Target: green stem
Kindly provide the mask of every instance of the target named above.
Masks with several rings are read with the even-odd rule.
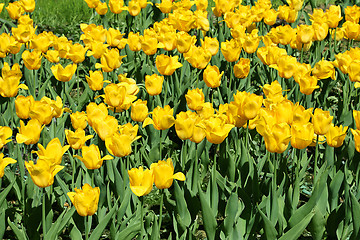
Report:
[[[319,146],[318,141],[319,143],[319,135],[317,135],[316,142],[315,156],[314,163],[314,182],[315,184],[316,175],[318,168],[318,164]]]
[[[144,219],[143,221],[144,215],[143,216],[144,212],[144,196],[142,196],[140,197],[141,203],[141,234],[139,239],[143,239],[144,233]]]
[[[158,239],[160,240],[161,238],[161,229],[162,217],[163,205],[163,201],[164,189],[161,189],[160,192],[161,196],[160,201],[160,206],[159,221],[159,237]]]
[[[77,66],[76,73],[77,89],[77,110],[80,111],[80,106],[79,108],[80,104],[80,82],[79,73],[79,69]]]
[[[92,220],[92,216],[86,216],[85,219],[85,239],[88,240],[89,234],[91,228]]]
[[[159,152],[160,160],[162,160],[162,130],[159,130],[159,137],[160,141],[159,148]]]
[[[42,188],[43,199],[42,208],[42,221],[43,235],[43,239],[46,239],[46,207],[45,203],[46,203],[45,199],[46,195],[45,188]]]

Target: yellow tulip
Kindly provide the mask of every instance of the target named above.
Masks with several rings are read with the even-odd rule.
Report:
[[[326,134],[326,140],[328,145],[336,148],[341,146],[346,136],[346,132],[348,128],[347,126],[345,127],[341,126],[343,125],[338,126],[334,126],[332,123],[331,125],[328,132]]]
[[[152,191],[154,180],[153,169],[149,170],[149,169],[144,170],[142,166],[138,167],[140,168],[133,168],[130,170],[128,170],[129,179],[130,183],[130,188],[135,195],[139,197],[146,195]]]
[[[119,68],[121,66],[122,62],[122,58],[126,57],[124,56],[120,56],[119,54],[119,50],[116,48],[112,48],[111,50],[107,50],[101,57],[101,64],[97,63],[95,64],[95,68],[99,69],[100,67],[105,72],[111,72],[115,69]]]
[[[130,0],[128,3],[128,11],[131,16],[136,16],[140,13],[141,9],[141,7],[138,0]]]
[[[331,78],[334,80],[336,79],[335,76],[335,69],[333,64],[329,61],[325,60],[320,60],[322,61],[317,62],[312,70],[312,74],[318,78],[319,79],[326,79],[330,77]]]
[[[360,152],[360,131],[359,129],[353,130],[355,129],[351,129],[352,135],[353,133],[355,143],[355,147],[356,151]]]
[[[30,42],[30,48],[33,49],[41,51],[43,54],[47,52],[49,47],[53,44],[52,37],[53,37],[52,35],[45,32],[44,32],[37,35],[33,35],[33,37]]]
[[[314,125],[314,130],[317,135],[325,135],[329,130],[331,126],[331,121],[332,123],[333,116],[331,116],[329,111],[323,111],[322,109],[318,108],[316,108],[314,112],[314,114],[312,118],[312,122]]]
[[[112,136],[117,130],[118,126],[118,122],[116,118],[112,116],[108,115],[105,118],[101,119],[97,119],[93,122],[92,127],[93,127],[95,131],[102,140],[105,141],[105,139]]]
[[[323,22],[313,22],[311,26],[313,27],[314,31],[313,40],[317,41],[321,41],[325,39],[327,36],[329,32],[329,27],[327,23]]]
[[[89,8],[96,8],[100,2],[100,0],[84,0],[87,4]]]
[[[82,157],[77,155],[74,155],[74,158],[75,157],[82,161],[87,169],[99,169],[102,165],[104,160],[109,160],[113,159],[113,157],[109,155],[107,155],[102,158],[101,157],[99,147],[96,145],[93,144],[88,147],[89,146],[84,146],[81,148],[82,152]]]
[[[17,25],[17,28],[12,28],[11,30],[13,35],[18,42],[22,43],[26,43],[30,41],[35,33],[35,29],[32,25],[26,24]]]
[[[140,137],[135,137],[134,139],[131,135],[127,134],[123,134],[119,132],[115,132],[114,134],[110,136],[105,139],[105,143],[106,147],[110,154],[111,154],[118,157],[123,157],[129,155],[132,151],[131,146],[132,142],[133,142],[139,138]]]
[[[197,88],[196,89],[188,90],[187,94],[185,96],[188,107],[192,110],[193,110],[197,111],[202,109],[202,105],[205,101],[205,97],[204,94],[201,89]]]
[[[27,97],[20,95],[15,99],[15,103],[16,115],[21,119],[26,119],[30,117],[29,114],[31,105],[35,102],[35,101],[32,95],[27,96]]]
[[[59,139],[58,138],[54,138],[48,143],[46,148],[44,148],[39,142],[38,145],[39,151],[32,151],[38,155],[39,159],[43,159],[48,161],[55,165],[60,165],[62,161],[62,158],[65,152],[69,149],[70,145],[65,145],[63,148],[62,146]]]
[[[183,140],[190,139],[192,136],[193,138],[195,124],[197,117],[196,113],[191,111],[187,111],[185,112],[180,112],[180,113],[176,115],[175,125],[175,129],[178,137]]]
[[[44,55],[47,60],[52,63],[58,63],[60,60],[59,56],[59,52],[56,50],[48,50],[45,55]]]
[[[228,135],[231,130],[231,129],[235,127],[233,124],[229,124],[225,122],[222,118],[215,116],[213,116],[209,118],[205,120],[204,120],[199,124],[198,125],[204,129],[206,135],[206,139],[210,142],[214,144],[219,144],[223,142],[224,140]]]
[[[351,5],[353,6],[347,6],[345,9],[345,19],[346,21],[350,21],[356,23],[360,22],[359,21],[360,16],[359,11],[359,6],[355,5]]]
[[[314,129],[312,123],[307,122],[309,123],[305,124],[292,124],[291,127],[291,144],[294,148],[301,149],[305,148],[311,144],[313,139],[314,133]]]
[[[124,34],[123,34],[118,30],[113,28],[109,28],[107,31],[107,44],[109,44],[109,46],[116,47],[118,47],[120,45],[123,38]],[[120,3],[122,1],[118,0],[116,0]],[[111,0],[109,3],[109,5],[111,1],[112,2],[115,0]],[[123,0],[122,3],[123,5]]]
[[[161,3],[157,3],[155,4],[157,8],[159,8],[162,13],[170,13],[172,9],[173,4],[172,0],[162,0]]]
[[[87,116],[85,112],[81,112],[77,111],[77,112],[70,114],[70,117],[72,125],[74,129],[85,129],[87,125]]]
[[[44,188],[52,185],[54,181],[54,176],[60,171],[64,168],[64,166],[56,165],[55,166],[52,162],[42,159],[38,159],[36,164],[35,165],[33,161],[25,162],[25,165],[35,185],[36,185],[41,188]]]
[[[294,23],[298,16],[298,11],[290,7],[285,5],[280,5],[278,9],[279,13],[279,19],[283,19],[284,20],[288,23]]]
[[[92,40],[89,44],[89,49],[91,49],[87,52],[87,56],[92,56],[97,59],[100,59],[105,53],[108,49],[109,44],[104,44],[103,42]]]
[[[202,47],[198,47],[194,45],[191,45],[190,49],[188,52],[184,53],[184,57],[186,61],[188,61],[191,65],[193,67],[199,69],[204,69],[210,61],[212,56],[210,51],[209,50]]]
[[[221,45],[221,51],[227,62],[234,62],[238,60],[241,52],[241,44],[239,41],[235,39],[231,39],[230,41],[222,42]]]
[[[61,64],[57,64],[57,65],[51,67],[51,70],[55,78],[59,81],[63,82],[67,82],[71,80],[76,71],[77,67],[77,65],[75,64],[71,64],[67,65],[64,69],[63,66]]]
[[[176,45],[178,52],[183,53],[184,53],[188,52],[193,44],[195,44],[196,40],[196,36],[193,36],[187,33],[188,32],[177,32],[176,39]]]
[[[90,69],[89,74],[91,76],[85,76],[86,79],[90,89],[94,91],[100,90],[103,89],[104,80],[103,73],[100,71],[91,71]]]
[[[102,2],[100,1],[98,5],[97,5],[95,9],[98,14],[101,15],[105,15],[107,13],[108,9],[106,2]]]
[[[165,75],[172,75],[176,69],[182,67],[182,65],[179,61],[178,63],[178,56],[175,56],[171,57],[163,54],[156,56],[156,62],[155,60],[156,66],[160,74]]]
[[[277,123],[272,126],[273,127],[265,126],[265,132],[264,130],[263,136],[265,141],[265,145],[266,149],[270,152],[276,153],[280,153],[284,152],[287,148],[290,140],[291,138],[290,130],[290,126],[286,123]]]
[[[356,60],[358,59],[351,61],[352,62],[348,65],[347,72],[348,72],[350,81],[355,82],[360,82],[360,60]]]
[[[306,109],[301,105],[298,104],[300,103],[296,103],[293,110],[293,123],[298,123],[305,124],[311,120],[309,119],[313,116],[312,112],[313,108],[307,109]]]
[[[72,203],[75,207],[79,215],[84,217],[94,215],[98,208],[99,197],[100,195],[100,191],[99,187],[92,188],[89,184],[86,183],[81,189],[74,188],[75,192],[68,192],[67,194],[70,199]]]
[[[88,49],[88,48],[78,43],[75,43],[73,46],[72,44],[67,54],[67,57],[71,60],[76,64],[83,62],[85,59],[85,54]]]
[[[145,87],[149,95],[153,96],[161,94],[163,82],[165,77],[154,74],[152,75],[146,75],[145,78]]]
[[[244,58],[240,58],[240,59],[234,66],[234,73],[235,77],[242,79],[247,77],[250,71],[250,59]]]
[[[70,130],[66,129],[65,128],[65,133],[67,141],[71,147],[71,148],[76,149],[74,150],[81,149],[85,144],[85,142],[93,137],[93,135],[90,135],[86,136],[84,130],[79,128],[74,132]]]
[[[201,108],[200,110],[196,110],[198,115],[203,119],[207,119],[214,115],[214,111],[215,111],[212,105],[212,103],[208,102],[204,102],[206,103],[201,104]]]
[[[264,23],[270,26],[274,25],[276,22],[277,17],[279,13],[274,9],[269,9],[264,12]]]
[[[319,88],[318,84],[317,86],[318,80],[316,76],[313,76],[308,73],[308,74],[303,75],[299,80],[300,90],[301,93],[308,95],[312,94],[315,89]]]
[[[217,38],[205,37],[203,41],[201,38],[201,46],[206,49],[210,51],[211,55],[213,56],[217,54],[219,49],[219,40],[218,42]]]
[[[10,17],[11,18],[15,20],[20,18],[20,16],[24,13],[24,9],[22,7],[21,1],[16,1],[14,2],[10,2],[6,8],[7,11]]]
[[[126,6],[125,8],[124,5],[124,1],[122,0],[110,0],[109,3],[109,7],[111,12],[115,14],[120,14],[123,10],[127,10]]]
[[[360,111],[354,110],[353,111],[353,116],[356,124],[356,128],[360,130]]]
[[[215,66],[208,65],[204,71],[203,74],[203,79],[208,87],[215,88],[220,86],[221,82],[221,77],[223,76],[224,72],[221,72],[221,75],[217,66],[213,65]]]
[[[0,149],[4,147],[3,146],[9,142],[13,141],[12,140],[11,138],[13,133],[11,128],[7,126],[0,126]]]
[[[35,0],[21,0],[21,4],[24,10],[29,13],[34,11],[35,9]]]
[[[171,127],[175,122],[175,120],[173,116],[173,109],[168,105],[167,105],[163,108],[162,109],[159,105],[153,110],[152,115],[152,119],[148,117],[148,118],[145,119],[143,123],[143,127],[145,127],[150,124],[152,124],[156,130],[165,130]]]
[[[141,49],[141,43],[139,33],[130,32],[128,35],[128,39],[127,43],[131,51],[135,51],[134,52],[142,50]]]
[[[104,88],[105,97],[104,102],[110,106],[115,108],[121,106],[123,103],[125,99],[126,93],[126,87],[111,83]]]
[[[330,28],[336,28],[338,25],[341,19],[342,19],[341,14],[341,10],[340,5],[336,6],[337,5],[332,5],[326,10],[325,15],[325,20],[327,24],[328,24]]]
[[[291,78],[296,70],[297,62],[296,58],[288,55],[283,55],[279,57],[276,64],[272,65],[269,66],[273,68],[275,68],[277,71],[278,69],[279,76],[287,79]]]
[[[30,52],[27,50],[25,50],[22,54],[22,56],[24,63],[26,67],[27,68],[31,70],[35,70],[39,69],[41,65],[41,61],[42,57],[41,55],[41,51],[37,50]]]
[[[44,127],[37,119],[33,119],[29,120],[26,126],[24,124],[22,120],[20,120],[20,126],[19,131],[16,136],[16,139],[17,143],[25,143],[26,145],[33,144],[37,143],[39,141],[40,135],[41,132]]]
[[[157,39],[156,36],[151,36],[153,35],[146,34],[146,30],[148,30],[147,28],[144,33],[144,36],[140,36],[141,47],[145,54],[148,55],[154,55],[157,51],[157,49],[163,47],[163,44],[160,44]]]
[[[237,92],[234,96],[234,104],[238,106],[238,115],[243,119],[249,120],[254,119],[257,115],[262,105],[263,99],[263,97],[258,95],[246,92],[241,92],[237,91]]]
[[[8,157],[4,158],[4,154],[2,153],[0,153],[0,177],[1,179],[4,175],[4,170],[7,165],[16,163],[17,161],[13,159]]]
[[[256,29],[249,34],[246,34],[246,35],[243,40],[244,40],[242,46],[242,47],[246,53],[250,54],[255,52],[257,49],[260,41],[260,37],[258,35],[258,30]]]
[[[45,96],[40,100],[40,101],[49,105],[51,109],[52,115],[52,117],[58,118],[61,117],[64,111],[66,112],[70,112],[72,111],[68,108],[63,108],[63,106],[62,99],[58,96],[57,95],[56,100],[53,100]]]
[[[100,103],[98,106],[95,102],[92,102],[88,104],[86,108],[86,112],[88,117],[88,124],[91,126],[93,126],[93,122],[95,122],[95,120],[101,120],[105,118],[108,114],[108,110],[105,104],[104,103]]]
[[[42,124],[48,125],[51,121],[53,117],[52,115],[52,111],[51,107],[48,103],[40,101],[34,101],[32,105],[30,105],[29,113],[29,117],[33,119],[36,119]]]
[[[131,119],[134,121],[139,122],[143,122],[148,115],[148,111],[147,102],[146,100],[144,101],[140,99],[136,100],[138,101],[132,103],[131,106]]]
[[[157,188],[159,189],[163,189],[170,188],[172,184],[174,179],[181,181],[185,181],[185,176],[183,173],[179,172],[174,174],[174,169],[173,165],[172,160],[173,159],[169,158],[165,161],[160,160],[156,163],[152,163],[149,170],[153,170],[154,178],[154,182]]]
[[[6,3],[0,3],[0,13],[1,13],[5,4]]]
[[[19,66],[17,63],[13,65],[12,69],[6,61],[2,69],[2,77],[0,77],[0,95],[3,97],[13,97],[17,95],[19,87],[20,88],[24,89],[28,89],[26,85],[24,84],[20,84],[20,80],[22,76]]]

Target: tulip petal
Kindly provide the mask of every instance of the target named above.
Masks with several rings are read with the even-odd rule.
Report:
[[[28,90],[28,88],[25,84],[21,84],[17,87],[25,90]]]
[[[111,160],[114,158],[112,156],[108,155],[105,156],[101,159],[104,160]]]
[[[150,118],[149,117],[145,119],[142,126],[144,128],[149,125],[151,124],[154,125],[154,121]]]
[[[177,172],[179,173],[175,173],[173,176],[174,179],[181,181],[185,181],[186,177],[185,176],[182,172]]]
[[[23,143],[30,139],[31,138],[29,138],[26,136],[22,134],[18,133],[16,136],[16,139],[17,143]]]

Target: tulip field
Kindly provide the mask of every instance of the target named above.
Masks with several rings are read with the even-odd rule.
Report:
[[[231,239],[278,239],[282,240],[303,239],[360,239],[360,8],[353,1],[301,0],[193,0],[73,0],[2,0],[0,7],[0,239],[114,239],[118,240],[147,239]]]

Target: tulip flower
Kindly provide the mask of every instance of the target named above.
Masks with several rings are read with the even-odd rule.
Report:
[[[101,64],[97,63],[95,64],[95,68],[100,69],[101,67],[104,72],[111,72],[115,69],[119,68],[122,63],[122,58],[126,57],[124,56],[120,56],[119,54],[119,50],[116,48],[112,48],[111,50],[107,50],[101,57]]]
[[[360,152],[360,131],[359,129],[353,130],[355,129],[351,129],[352,135],[353,133],[355,143],[355,147],[356,151]]]
[[[26,11],[24,12],[28,12],[29,13],[34,11],[35,9],[35,0],[21,0],[21,2],[22,8]]]
[[[201,38],[201,46],[206,49],[210,51],[211,55],[213,56],[217,54],[219,49],[219,43],[217,39],[218,38],[205,37],[203,41]]]
[[[291,138],[290,127],[287,123],[276,123],[271,127],[267,125],[268,126],[261,126],[264,127],[264,131],[260,133],[264,138],[265,142],[265,146],[266,148],[269,152],[278,153],[282,153],[287,149],[289,142]]]
[[[77,112],[70,114],[70,117],[72,125],[74,129],[85,129],[87,125],[87,116],[85,112],[81,112],[77,111]]]
[[[309,73],[304,75],[299,79],[300,92],[306,95],[311,95],[315,89],[317,89],[320,87],[316,84],[318,83],[318,78],[315,76],[311,76]]]
[[[208,102],[204,102],[206,103],[201,104],[201,108],[200,110],[196,110],[198,115],[203,119],[207,119],[213,116],[214,115],[214,111],[215,111],[212,105],[212,103]]]
[[[159,40],[159,44],[158,48],[160,47],[167,51],[171,51],[175,49],[177,46],[177,34],[175,29],[171,28],[172,29],[161,30],[157,38]]]
[[[131,135],[126,134],[122,134],[118,132],[115,132],[112,136],[108,137],[105,139],[105,143],[106,147],[110,154],[111,154],[118,157],[122,157],[126,156],[130,154],[132,150],[131,147],[132,142],[133,142],[139,138],[141,136],[133,138]]]
[[[205,102],[205,98],[204,94],[201,89],[197,88],[196,89],[188,90],[187,94],[185,96],[187,104],[189,108],[189,109],[197,111],[202,109],[203,106],[201,105]]]
[[[18,91],[19,88],[26,89],[28,89],[26,85],[24,84],[19,84],[22,77],[22,74],[19,66],[17,63],[12,66],[12,69],[6,61],[2,69],[2,77],[0,77],[0,95],[4,97],[13,97],[17,95]]]
[[[235,77],[242,79],[247,77],[250,71],[250,59],[244,58],[240,58],[240,59],[234,66],[234,73]]]
[[[140,51],[141,49],[141,43],[139,33],[135,33],[131,32],[128,35],[128,39],[127,43],[131,51],[136,52],[136,51]]]
[[[7,126],[0,126],[0,149],[4,147],[3,146],[7,143],[12,141],[12,140],[8,138],[11,138],[13,133],[11,128]]]
[[[15,20],[19,18],[24,13],[24,9],[22,7],[21,1],[17,1],[13,2],[10,2],[6,8],[7,11],[10,17],[10,18]]]
[[[294,148],[301,149],[305,148],[311,144],[313,139],[314,133],[314,129],[312,124],[310,123],[306,123],[308,124],[292,124],[291,127],[291,144]]]
[[[254,119],[257,115],[262,105],[263,99],[263,97],[258,95],[246,92],[240,92],[238,91],[234,96],[234,104],[238,106],[238,115],[242,118],[248,120]]]
[[[99,197],[100,195],[100,191],[99,187],[92,188],[89,184],[85,183],[81,189],[74,188],[75,192],[68,192],[67,194],[70,199],[72,203],[75,207],[79,215],[84,217],[94,215],[98,208]]]
[[[298,11],[288,6],[284,5],[280,6],[279,6],[278,10],[279,14],[279,16],[278,14],[279,19],[283,19],[284,20],[288,23],[294,23],[298,16]]]
[[[6,3],[0,3],[0,13],[1,13],[5,4]]]
[[[16,163],[17,161],[13,159],[8,157],[4,158],[4,154],[2,153],[0,153],[0,177],[1,179],[4,175],[4,170],[7,165]]]
[[[325,15],[325,20],[326,22],[329,26],[329,28],[336,28],[338,25],[341,19],[342,19],[341,14],[341,10],[340,6],[332,5],[326,10]]]
[[[309,119],[313,116],[312,112],[313,108],[307,109],[306,109],[298,103],[296,103],[294,107],[293,114],[293,123],[300,123],[305,124],[311,120]]]
[[[88,147],[89,146],[84,146],[80,149],[82,149],[82,157],[77,155],[74,155],[74,158],[75,157],[82,161],[87,169],[99,169],[102,165],[104,160],[109,160],[113,159],[113,157],[109,155],[107,155],[102,158],[101,157],[99,147],[96,145],[93,144]]]
[[[29,113],[29,117],[33,119],[36,119],[42,124],[48,125],[51,121],[53,117],[52,115],[52,111],[51,107],[48,103],[41,101],[34,101],[32,105],[30,105]]]
[[[328,145],[336,148],[341,146],[346,136],[346,132],[348,128],[347,126],[345,127],[341,126],[343,125],[338,126],[334,126],[332,123],[331,125],[328,132],[326,134],[326,140]]]
[[[29,114],[31,105],[35,102],[35,101],[32,95],[27,96],[27,97],[20,95],[15,99],[15,107],[17,116],[21,119],[26,119],[30,117]]]
[[[87,56],[92,56],[97,59],[100,59],[105,53],[108,49],[108,47],[109,45],[99,41],[91,40],[91,42],[89,44],[89,49],[91,49],[87,52]]]
[[[98,5],[97,5],[95,9],[98,14],[101,15],[105,15],[107,13],[108,9],[106,2],[102,2],[100,1]]]
[[[41,55],[41,51],[37,50],[30,52],[27,50],[25,50],[22,54],[22,58],[27,69],[28,68],[30,70],[35,70],[39,69],[41,65],[41,61],[42,57]]]
[[[39,141],[40,135],[41,132],[44,127],[37,119],[30,119],[26,126],[23,122],[24,121],[20,120],[20,126],[19,131],[16,136],[16,139],[17,143],[25,143],[26,145],[33,144],[37,143]]]
[[[234,39],[229,40],[231,41],[222,42],[221,45],[221,51],[227,62],[234,62],[238,60],[241,52],[241,44],[238,40]]]
[[[120,45],[123,38],[124,34],[123,34],[118,30],[113,28],[109,28],[107,31],[107,36],[106,40],[108,45],[109,43],[109,46],[116,47],[118,47]],[[123,3],[123,1],[121,0],[115,0],[116,1],[120,4],[120,1],[122,5]],[[114,0],[111,0],[110,0],[109,4],[109,6],[111,2],[114,2]]]
[[[38,145],[39,151],[32,151],[38,155],[39,159],[43,159],[49,161],[55,165],[60,165],[62,161],[62,158],[65,152],[69,149],[70,145],[64,145],[66,146],[62,147],[59,139],[58,138],[54,138],[48,143],[46,148],[44,148],[39,142]]]
[[[159,189],[163,189],[170,188],[172,184],[174,179],[181,181],[185,181],[185,176],[183,173],[179,172],[174,174],[174,169],[173,165],[172,160],[173,159],[169,158],[165,161],[160,160],[156,163],[152,163],[149,170],[153,170],[154,178],[154,182],[157,188]]]
[[[171,57],[163,54],[156,56],[156,62],[155,60],[156,66],[160,74],[165,75],[172,75],[176,69],[182,67],[182,64],[178,62],[178,56]]]
[[[26,43],[30,41],[35,33],[35,29],[32,25],[26,24],[17,25],[17,28],[12,28],[11,30],[13,35],[18,42],[22,43]]]
[[[188,61],[191,65],[193,67],[199,69],[204,69],[210,61],[212,56],[210,51],[209,50],[202,47],[198,47],[194,45],[193,44],[190,48],[190,49],[188,52],[184,53],[184,57],[186,61]]]
[[[90,76],[85,76],[86,79],[90,89],[94,91],[100,90],[103,89],[104,80],[103,75],[101,71],[92,71],[90,70],[89,72]]]
[[[37,35],[35,34],[31,40],[30,43],[30,48],[33,49],[41,51],[43,54],[47,52],[49,47],[53,44],[52,35],[51,35],[44,32]]]
[[[76,150],[82,148],[85,144],[85,142],[93,137],[93,135],[90,135],[86,136],[84,130],[79,128],[74,132],[70,130],[66,129],[65,128],[65,133],[67,141],[71,147],[72,148]]]
[[[222,118],[215,116],[213,116],[199,123],[198,126],[203,128],[205,132],[206,136],[206,139],[210,142],[214,144],[219,144],[223,142],[228,135],[231,130],[231,129],[235,127],[233,124],[229,124],[225,122]]]
[[[162,48],[165,46],[161,43],[159,43],[157,37],[153,35],[146,34],[146,31],[150,29],[145,29],[144,34],[144,36],[140,36],[141,47],[145,54],[148,55],[154,55],[157,51],[158,48]]]
[[[47,60],[52,63],[58,63],[60,60],[59,56],[59,52],[56,50],[48,50],[45,55],[44,55]]]
[[[148,115],[148,112],[147,101],[144,101],[140,99],[136,100],[138,101],[132,103],[131,106],[131,118],[133,121],[142,122],[143,122]]]
[[[328,111],[323,111],[322,109],[318,108],[316,108],[313,115],[312,122],[314,125],[314,130],[317,135],[325,135],[329,130],[331,126],[331,121],[332,123],[333,116],[330,116],[330,112]]]
[[[89,8],[96,8],[100,2],[100,0],[84,0],[87,4]]]
[[[141,7],[138,0],[130,0],[128,3],[128,11],[130,15],[134,17],[135,16],[136,16],[140,13],[141,9]]]
[[[204,71],[203,74],[203,79],[207,86],[213,88],[219,87],[221,83],[221,77],[223,76],[224,72],[221,72],[221,75],[217,66],[214,66],[208,65]]]
[[[178,52],[183,53],[185,53],[189,51],[191,46],[196,43],[196,36],[193,36],[189,34],[186,32],[178,32],[177,34],[176,41],[176,45]]]
[[[334,65],[330,62],[326,60],[322,60],[318,62],[317,62],[314,67],[311,73],[319,79],[326,79],[330,77],[331,78],[334,80],[336,79],[335,76],[335,72]]]
[[[36,164],[35,165],[33,161],[25,162],[25,165],[35,185],[36,185],[41,188],[44,188],[52,185],[54,181],[54,176],[60,171],[64,168],[64,166],[56,165],[55,166],[52,162],[42,159],[38,159]]]
[[[172,0],[162,0],[161,3],[157,3],[155,4],[158,9],[159,7],[159,10],[163,13],[170,13],[172,9],[173,4]]]
[[[105,141],[105,139],[112,136],[117,130],[118,126],[118,122],[116,118],[112,116],[109,115],[102,119],[98,119],[94,121],[92,126],[100,138],[104,141]]]
[[[112,84],[107,85],[104,90],[105,95],[103,96],[105,97],[104,102],[110,106],[115,108],[120,106],[124,103],[126,95],[126,87],[119,85],[111,83]]]
[[[96,120],[101,120],[105,118],[108,114],[108,110],[105,104],[104,103],[100,103],[98,106],[95,102],[92,102],[88,104],[86,108],[86,112],[88,117],[88,122],[91,127],[95,121]]]
[[[354,110],[353,111],[353,115],[355,122],[357,130],[358,129],[360,129],[360,111]]]
[[[193,137],[194,131],[195,123],[198,117],[197,117],[196,113],[191,111],[186,111],[188,112],[180,112],[180,113],[176,115],[175,125],[175,129],[177,134],[180,139],[184,140],[189,139],[192,137]]]
[[[264,23],[270,26],[274,25],[276,22],[277,17],[279,13],[274,9],[269,9],[265,11],[264,16]]]
[[[125,134],[130,136],[133,141],[134,141],[140,138],[140,135],[139,137],[137,136],[139,125],[134,125],[134,126],[130,123],[126,123],[126,124],[118,126],[118,127],[120,134]]]
[[[57,80],[62,82],[66,82],[70,81],[75,73],[76,72],[77,66],[76,64],[71,64],[67,65],[64,69],[63,66],[61,64],[57,64],[57,65],[51,67],[51,70],[53,74]]]
[[[83,62],[85,59],[85,54],[88,48],[86,47],[82,47],[84,46],[78,43],[75,43],[73,46],[72,44],[67,54],[67,57],[76,64]]]
[[[154,75],[146,75],[145,78],[145,87],[149,95],[153,96],[161,94],[163,82],[164,80],[164,76],[160,76],[156,74],[152,74]]]
[[[52,115],[52,117],[58,118],[61,117],[64,111],[66,112],[70,112],[72,111],[68,108],[63,108],[63,106],[62,99],[58,96],[56,96],[56,100],[53,100],[45,96],[40,100],[40,101],[49,105],[51,109]]]
[[[143,127],[145,127],[150,124],[152,124],[156,130],[165,130],[171,127],[175,122],[175,120],[173,116],[173,109],[168,105],[167,105],[163,108],[162,109],[159,105],[153,110],[152,115],[153,119],[149,118],[149,117],[145,119],[143,123]]]
[[[128,170],[129,179],[130,183],[130,188],[135,195],[139,197],[146,195],[152,191],[154,180],[153,170],[149,170],[149,169],[144,170],[142,166],[138,167],[140,168],[133,168],[130,170]]]
[[[125,8],[124,5],[124,1],[122,0],[110,0],[109,3],[109,7],[111,12],[115,14],[120,14],[123,10],[127,10],[126,6]]]

